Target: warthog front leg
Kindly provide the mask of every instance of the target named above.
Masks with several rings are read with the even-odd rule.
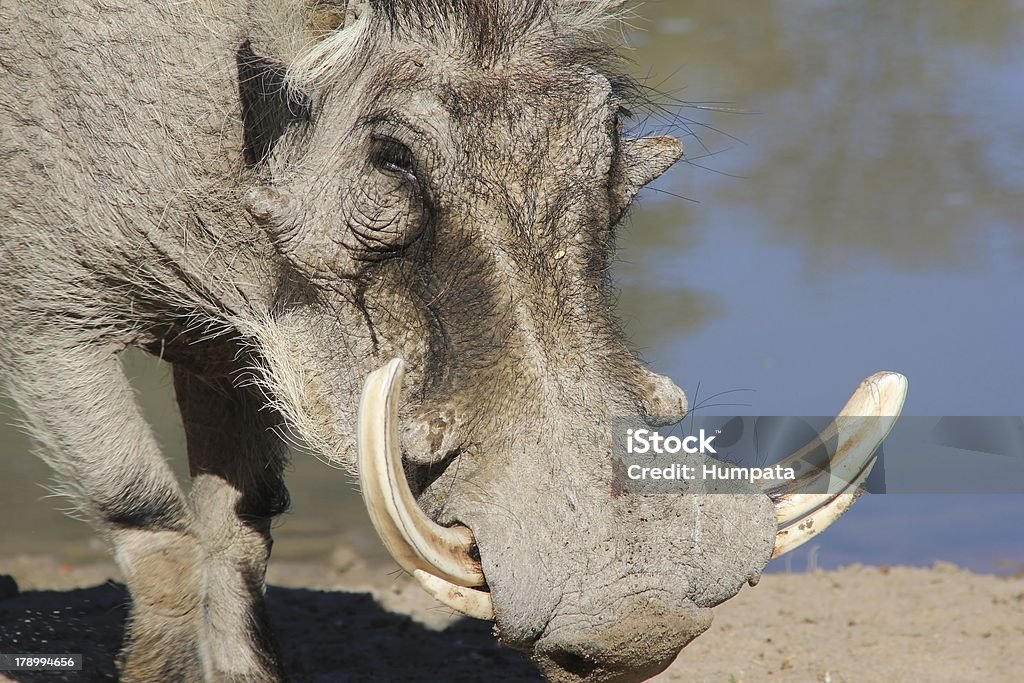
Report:
[[[276,421],[256,395],[234,386],[229,378],[206,379],[175,368],[175,387],[186,431],[192,480],[192,501],[196,519],[195,529],[201,545],[203,580],[199,644],[206,680],[256,683],[282,680],[283,676],[264,606],[264,577],[272,543],[270,532],[272,518],[287,509],[288,499],[282,476],[286,450],[272,430]]]
[[[114,351],[81,344],[56,344],[20,350],[10,361],[12,393],[25,412],[32,433],[41,443],[40,454],[56,470],[59,482],[83,515],[111,542],[133,600],[120,661],[122,681],[195,681],[203,679],[198,656],[197,626],[199,607],[198,545],[192,531],[192,514],[140,411]],[[63,339],[56,334],[37,338]]]

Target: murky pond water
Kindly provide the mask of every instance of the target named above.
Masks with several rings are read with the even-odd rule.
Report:
[[[688,158],[641,198],[624,231],[617,275],[622,288],[619,311],[643,356],[686,388],[692,399],[734,389],[741,407],[717,410],[776,415],[817,415],[836,411],[860,378],[880,369],[899,370],[911,379],[906,415],[1024,415],[1024,365],[1019,356],[1024,322],[1024,2],[1016,0],[902,2],[818,0],[814,2],[645,2],[627,35],[636,72],[658,91],[666,108],[635,123],[640,131],[681,133]],[[866,495],[843,521],[789,561],[794,569],[854,562],[927,564],[942,558],[982,571],[1008,571],[1024,562],[1024,495]],[[0,556],[24,552],[55,552],[72,561],[102,555],[87,527],[58,513],[62,500],[45,497],[46,472],[16,430],[0,430]],[[343,536],[380,555],[348,477],[308,457],[299,457],[289,479],[295,509],[278,524],[275,556],[322,556]],[[136,355],[127,362],[172,459],[182,464],[182,442],[165,367]]]

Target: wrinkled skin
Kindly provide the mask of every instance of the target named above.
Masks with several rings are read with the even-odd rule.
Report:
[[[669,139],[629,140],[619,121],[628,93],[593,54],[596,3],[451,3],[451,9],[411,17],[401,1],[309,13],[301,3],[256,2],[197,17],[177,5],[99,9],[68,2],[77,15],[74,31],[40,7],[26,10],[4,0],[0,19],[16,28],[0,46],[0,63],[17,65],[2,81],[2,125],[14,134],[0,149],[12,169],[2,184],[0,361],[35,433],[84,512],[112,541],[136,603],[121,665],[124,680],[279,680],[282,674],[264,618],[261,592],[272,518],[284,508],[282,433],[348,468],[355,466],[355,414],[362,378],[394,356],[407,363],[401,442],[410,482],[423,509],[440,523],[464,523],[475,535],[502,642],[531,653],[549,680],[639,680],[656,673],[710,624],[710,610],[757,576],[770,556],[775,529],[772,507],[765,495],[614,496],[611,484],[611,429],[616,420],[664,424],[685,414],[686,398],[670,381],[646,370],[631,353],[612,318],[609,272],[619,220],[637,191],[679,157],[678,143]],[[171,360],[189,442],[192,494],[179,492],[142,422],[115,358],[133,344]],[[313,38],[332,49],[309,56]]]

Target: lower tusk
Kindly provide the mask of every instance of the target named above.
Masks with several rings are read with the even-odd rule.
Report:
[[[876,373],[862,382],[843,409],[818,441],[806,446],[778,464],[787,467],[797,466],[824,442],[836,441],[837,449],[826,468],[812,468],[792,481],[782,483],[770,482],[764,489],[774,500],[777,524],[781,527],[777,533],[773,558],[793,550],[825,530],[849,509],[863,491],[863,484],[877,459],[876,452],[893,427],[903,407],[908,387],[907,378],[897,373]],[[801,490],[820,488],[826,484],[824,493],[800,493]]]
[[[423,589],[443,604],[466,616],[483,620],[494,621],[494,615],[492,598],[489,593],[456,585],[420,569],[415,569],[413,575]]]
[[[844,407],[819,438],[777,463],[781,468],[807,469],[794,480],[768,481],[762,483],[762,489],[776,500],[801,490],[821,490],[826,483],[825,494],[842,489],[861,472],[893,427],[902,409],[908,386],[906,378],[898,373],[880,372],[862,381]],[[824,443],[836,443],[836,450],[826,467],[814,467],[811,463],[814,453],[820,450]],[[790,519],[806,512],[802,502]],[[782,508],[790,507],[790,503],[783,501]],[[780,523],[789,519],[781,518]]]
[[[839,494],[806,494],[809,496],[827,499],[822,507],[792,524],[781,529],[777,533],[772,559],[776,558],[798,547],[818,535],[843,515],[856,501],[863,492],[862,484],[867,478],[876,460],[872,458],[857,477]]]
[[[486,583],[479,561],[470,555],[475,542],[472,532],[464,526],[444,527],[434,522],[420,509],[408,486],[398,445],[397,416],[399,396],[403,374],[403,361],[395,358],[385,366],[371,373],[365,381],[359,411],[358,434],[359,479],[364,501],[374,526],[395,561],[410,574],[420,570],[442,577],[448,582],[462,586],[479,586]]]

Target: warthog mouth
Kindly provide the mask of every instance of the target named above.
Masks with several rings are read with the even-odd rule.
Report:
[[[379,536],[396,562],[436,599],[460,613],[477,619],[494,620],[494,609],[472,530],[464,526],[442,527],[421,511],[408,485],[398,442],[398,408],[405,363],[395,358],[385,366],[369,374],[364,385],[359,411],[358,432],[359,479],[364,502]],[[820,438],[837,444],[828,468],[810,468],[795,479],[761,482],[761,490],[773,499],[778,527],[772,558],[793,550],[825,530],[854,504],[877,458],[876,451],[891,429],[902,408],[907,390],[907,379],[898,373],[880,372],[864,380]],[[780,461],[781,467],[796,467],[821,442],[816,440]],[[823,493],[805,493],[800,491],[825,489]]]

